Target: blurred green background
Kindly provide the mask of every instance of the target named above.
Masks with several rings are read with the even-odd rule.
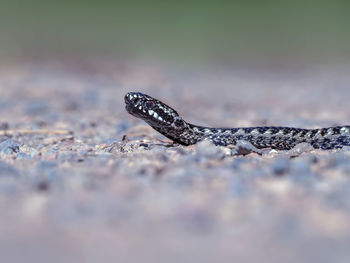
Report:
[[[39,0],[35,1],[1,0],[0,17],[0,55],[7,58],[31,55],[48,56],[112,56],[136,59],[153,59],[163,61],[187,63],[226,63],[280,61],[293,62],[297,61],[314,63],[347,62],[350,58],[350,0],[310,1],[306,0],[282,1],[255,1],[251,0],[241,1],[218,0],[214,1],[157,1],[59,1]]]

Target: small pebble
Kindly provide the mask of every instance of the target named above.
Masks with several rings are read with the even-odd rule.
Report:
[[[292,158],[297,157],[304,153],[310,152],[311,151],[315,149],[308,143],[301,143],[299,144],[298,144],[290,150],[289,150],[287,154]]]
[[[247,155],[251,153],[256,153],[260,155],[262,154],[262,151],[254,146],[250,142],[242,140],[239,140],[234,147],[231,152],[231,155],[235,156],[244,155],[242,156]]]
[[[6,139],[0,143],[0,152],[2,152],[6,154],[18,153],[20,148],[20,144],[10,139]]]
[[[210,159],[214,159],[219,160],[224,158],[225,156],[225,154],[221,148],[213,144],[212,142],[204,140],[196,144],[195,147],[197,151],[197,153],[196,151],[198,157],[202,157]]]
[[[46,181],[42,181],[37,184],[37,189],[40,191],[48,191],[49,189],[49,183]]]

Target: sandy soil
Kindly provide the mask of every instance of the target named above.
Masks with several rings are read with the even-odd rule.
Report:
[[[266,151],[262,154],[235,155],[227,148],[221,148],[204,143],[189,147],[177,146],[169,147],[169,140],[125,112],[123,97],[127,91],[140,91],[161,99],[178,110],[185,119],[197,124],[229,127],[259,125],[283,125],[312,128],[349,123],[350,67],[307,68],[259,70],[232,68],[183,70],[143,63],[126,63],[98,61],[91,63],[19,63],[0,66],[0,247],[0,262],[258,262],[348,262],[350,235],[350,149],[335,151],[315,151],[304,145],[289,152]]]

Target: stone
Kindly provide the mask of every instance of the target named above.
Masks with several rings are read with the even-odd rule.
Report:
[[[249,142],[244,140],[238,140],[236,144],[232,150],[231,154],[234,156],[245,155],[247,155],[251,153],[256,153],[260,155],[262,154],[262,152],[261,150],[257,148]]]

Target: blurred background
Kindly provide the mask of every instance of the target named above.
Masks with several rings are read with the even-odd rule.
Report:
[[[121,58],[142,59],[182,64],[221,63],[229,64],[246,63],[254,65],[267,64],[278,65],[308,63],[344,63],[350,59],[350,2],[345,0],[324,1],[326,0],[264,1],[253,0],[247,1],[229,1],[225,0],[211,1],[161,1],[157,0],[141,1],[55,1],[33,0],[28,1],[12,0],[2,0],[0,12],[0,54],[3,58],[40,57],[108,57],[113,56]]]

